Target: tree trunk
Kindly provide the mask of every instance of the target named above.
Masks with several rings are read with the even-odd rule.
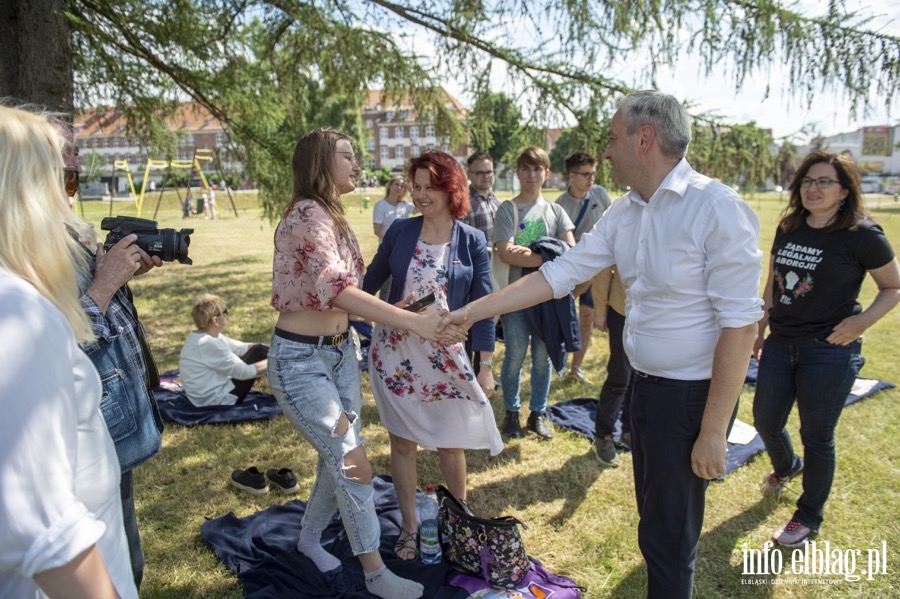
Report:
[[[0,0],[0,97],[11,97],[15,102],[39,105],[53,111],[71,115],[73,111],[73,51],[68,23],[61,13],[69,3],[65,0]]]

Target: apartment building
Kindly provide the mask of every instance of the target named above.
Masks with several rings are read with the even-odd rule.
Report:
[[[364,125],[370,134],[367,148],[368,156],[364,167],[371,169],[379,169],[386,166],[397,172],[405,171],[410,159],[427,150],[440,150],[452,155],[462,162],[469,156],[469,147],[465,144],[456,144],[451,147],[449,139],[438,136],[434,125],[427,114],[418,114],[408,102],[387,98],[384,90],[369,90],[366,95],[362,110]],[[465,118],[467,112],[464,106],[442,86],[439,91],[445,97],[445,106],[461,118]]]
[[[114,107],[106,107],[81,111],[74,120],[76,141],[83,163],[87,162],[87,155],[92,153],[101,157],[102,161],[98,166],[99,174],[105,179],[113,175],[113,167],[116,161],[125,161],[133,175],[143,176],[148,159],[165,160],[167,156],[151,155],[136,137],[128,134],[125,116],[121,109]],[[168,123],[170,129],[177,134],[178,140],[172,158],[190,161],[194,156],[195,149],[211,150],[218,153],[224,172],[242,172],[243,166],[237,159],[229,145],[229,136],[223,125],[202,106],[195,103],[185,103],[180,105]],[[164,173],[154,170],[155,178],[161,178]],[[214,171],[215,167],[211,165],[208,170],[204,165],[204,170]]]

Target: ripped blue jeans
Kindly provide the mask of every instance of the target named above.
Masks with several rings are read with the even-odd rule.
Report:
[[[352,471],[344,469],[344,456],[362,443],[360,413],[362,405],[359,368],[353,344],[349,338],[339,346],[316,345],[289,340],[273,335],[268,356],[268,380],[283,413],[318,453],[316,477],[301,524],[309,532],[323,532],[338,509],[354,555],[378,551],[380,542],[380,527],[374,504],[374,491],[371,483],[363,484],[354,481]],[[341,414],[347,415],[351,425],[342,437],[335,434]]]

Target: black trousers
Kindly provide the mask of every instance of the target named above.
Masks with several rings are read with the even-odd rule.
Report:
[[[609,348],[610,353],[607,365],[607,377],[600,391],[595,422],[595,439],[614,434],[616,421],[621,413],[622,433],[630,433],[630,396],[629,387],[632,375],[632,369],[624,348],[623,337],[625,322],[625,317],[617,313],[611,306],[607,308],[607,317]]]
[[[695,476],[691,466],[691,453],[699,433],[711,381],[681,381],[656,377],[644,377],[635,371],[631,384],[631,433],[635,488],[639,516],[638,543],[648,567],[648,599],[688,599],[692,597],[695,561],[704,518],[705,494],[709,481]]]
[[[251,389],[256,379],[254,378],[243,380],[231,378],[234,388],[229,393],[237,397],[236,404],[239,404],[245,400]],[[244,363],[253,364],[262,360],[267,359],[269,347],[263,344],[254,344],[241,359]]]

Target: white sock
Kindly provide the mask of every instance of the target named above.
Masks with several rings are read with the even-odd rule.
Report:
[[[326,551],[321,544],[321,532],[309,532],[305,529],[301,529],[299,540],[297,544],[298,551],[313,561],[320,572],[328,572],[342,566],[339,559]]]
[[[365,572],[365,581],[367,590],[371,593],[383,599],[419,599],[422,595],[424,591],[423,585],[414,581],[399,577],[387,569],[386,565],[383,565],[377,570],[371,573]]]

